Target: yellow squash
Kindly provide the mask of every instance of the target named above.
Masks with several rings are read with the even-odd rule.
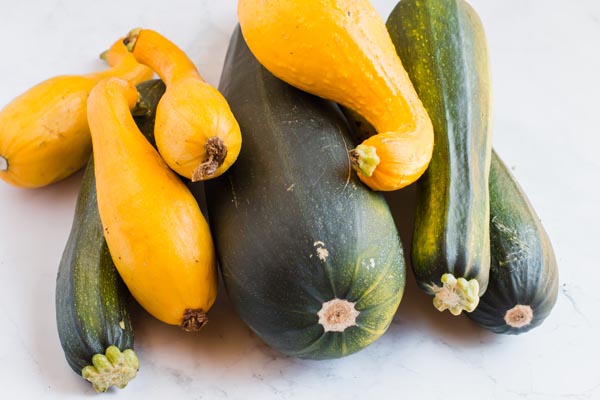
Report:
[[[31,188],[45,186],[65,178],[83,167],[88,160],[91,153],[91,140],[86,115],[86,103],[89,93],[98,81],[111,76],[117,76],[138,83],[151,78],[153,74],[151,69],[137,62],[119,40],[103,56],[111,68],[101,72],[78,76],[74,75],[54,77],[33,87],[9,103],[0,113],[0,178],[16,186]]]
[[[298,1],[276,0],[238,0],[238,15],[243,35],[255,56],[275,76],[303,90],[334,101],[356,112],[372,124],[378,133],[366,140],[351,152],[353,164],[361,180],[374,190],[395,190],[408,185],[418,179],[428,166],[433,151],[433,129],[428,115],[417,95],[388,35],[384,22],[367,0],[310,0]]]
[[[217,277],[215,256],[210,231],[195,199],[181,180],[166,164],[138,129],[130,112],[139,97],[133,85],[116,77],[101,82],[92,90],[88,102],[88,119],[92,136],[99,212],[110,252],[118,271],[134,297],[149,313],[165,323],[177,325],[188,331],[198,330],[206,321],[206,313],[214,302],[217,291]]]
[[[192,62],[181,49],[157,32],[145,29],[135,29],[130,32],[125,42],[139,62],[147,65],[154,69],[165,83],[167,88],[157,107],[155,129],[155,137],[158,150],[165,161],[177,173],[194,181],[205,180],[219,176],[229,168],[237,159],[241,146],[241,135],[239,126],[226,101],[219,91],[204,81]]]

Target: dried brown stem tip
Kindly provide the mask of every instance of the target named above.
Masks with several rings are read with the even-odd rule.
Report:
[[[184,313],[183,320],[180,326],[183,331],[190,332],[197,332],[209,321],[205,313],[202,309],[186,309]]]
[[[194,171],[192,175],[192,181],[194,182],[209,179],[214,176],[217,170],[223,163],[227,155],[227,148],[221,138],[217,137],[212,137],[207,140],[205,147],[205,150],[207,157]]]

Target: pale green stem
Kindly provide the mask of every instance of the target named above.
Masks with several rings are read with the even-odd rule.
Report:
[[[115,346],[109,346],[106,350],[106,354],[97,354],[92,357],[92,365],[87,366],[82,369],[82,377],[91,382],[94,388],[98,392],[105,392],[109,387],[114,386],[122,389],[135,377],[139,369],[139,362],[133,350],[127,349],[122,352]]]
[[[107,60],[109,50],[106,50],[102,52],[99,56],[100,59],[106,62]]]
[[[431,289],[434,294],[433,304],[435,308],[441,312],[447,309],[455,316],[460,315],[463,311],[471,312],[475,310],[479,302],[479,283],[475,278],[468,281],[464,278],[455,278],[451,273],[447,273],[441,276],[442,287],[432,284]]]
[[[380,164],[380,159],[376,152],[376,148],[372,146],[361,144],[354,149],[349,152],[353,168],[362,174],[368,177],[371,177],[376,168]]]

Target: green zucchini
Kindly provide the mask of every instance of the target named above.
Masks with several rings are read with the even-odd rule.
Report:
[[[556,259],[548,236],[524,192],[501,159],[493,151],[490,175],[490,187],[491,268],[488,288],[474,312],[467,314],[470,318],[484,327],[496,333],[520,334],[540,325],[549,314],[557,300],[558,290],[558,273]]]
[[[139,365],[138,360],[133,350],[133,332],[126,305],[129,298],[129,294],[114,265],[105,242],[97,206],[93,157],[91,157],[85,170],[82,185],[77,202],[72,228],[59,266],[56,284],[56,318],[59,337],[68,363],[73,370],[91,383],[96,391],[105,391],[111,386],[123,387],[136,376]],[[153,122],[156,105],[165,88],[161,81],[149,81],[138,85],[141,98],[146,107],[147,114],[135,118],[142,131],[149,133],[153,132]]]
[[[347,123],[336,104],[300,91],[277,79],[259,64],[246,46],[238,26],[231,39],[219,88],[227,99],[241,127],[244,141],[238,160],[223,177],[205,182],[210,223],[224,282],[230,298],[239,315],[259,337],[272,347],[290,356],[315,359],[337,358],[356,352],[376,340],[389,326],[402,297],[405,280],[405,266],[401,242],[385,198],[362,185],[353,172],[347,151],[353,146]]]
[[[418,197],[411,260],[415,276],[421,289],[434,296],[433,305],[440,311],[447,309],[454,315],[473,310],[487,287],[490,267],[489,202],[488,183],[491,153],[491,105],[490,82],[486,41],[480,20],[473,9],[464,0],[401,0],[387,19],[387,27],[398,54],[432,120],[435,137],[435,145],[432,159],[427,171],[417,183]]]

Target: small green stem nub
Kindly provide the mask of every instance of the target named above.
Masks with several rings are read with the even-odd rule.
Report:
[[[123,42],[129,52],[133,52],[137,39],[142,29],[143,28],[134,28],[136,29],[132,29],[124,39]]]
[[[372,176],[375,169],[380,163],[380,159],[376,151],[376,147],[361,144],[354,149],[349,152],[353,168],[363,175],[370,177]]]
[[[106,62],[107,60],[109,50],[106,50],[102,52],[99,56],[100,59]]]
[[[470,312],[474,311],[479,302],[479,283],[475,278],[468,281],[464,278],[455,278],[451,273],[447,273],[441,276],[442,287],[435,285],[431,286],[434,296],[433,303],[435,308],[441,312],[447,309],[455,316],[460,315],[463,310]]]
[[[109,346],[106,350],[106,354],[95,354],[92,359],[92,365],[87,366],[82,369],[82,377],[92,383],[94,389],[98,392],[105,392],[109,387],[114,386],[122,389],[135,377],[139,369],[139,362],[133,350],[127,349],[122,352],[115,346]]]
[[[1,156],[0,157],[0,171],[4,171],[8,170],[8,163],[7,159]]]

